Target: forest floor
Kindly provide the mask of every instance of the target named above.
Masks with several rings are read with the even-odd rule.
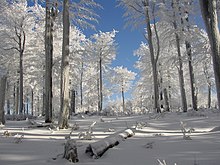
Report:
[[[195,165],[220,165],[220,113],[213,110],[203,110],[198,112],[178,113],[177,112],[160,114],[154,114],[127,116],[112,117],[88,116],[75,116],[71,118],[70,125],[77,123],[79,129],[72,132],[71,139],[76,139],[79,160],[78,165],[163,165],[158,162],[166,161],[166,165]],[[54,165],[58,164],[67,165],[72,163],[62,158],[64,151],[65,137],[70,134],[71,129],[59,130],[46,127],[33,127],[28,119],[24,121],[6,121],[5,125],[0,126],[0,165]],[[123,141],[118,145],[105,152],[103,156],[98,159],[94,159],[85,154],[86,147],[91,143],[95,142],[126,128],[133,128],[135,135]],[[86,132],[88,128],[94,121],[96,123],[93,128],[93,133],[92,140],[79,139],[79,133]],[[182,126],[187,132],[184,139],[181,130]],[[36,122],[43,122],[43,119],[37,119]]]

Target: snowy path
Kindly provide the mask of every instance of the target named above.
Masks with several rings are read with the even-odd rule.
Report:
[[[103,118],[104,122],[101,122],[99,117],[94,116],[81,119],[75,117],[71,120],[71,124],[78,123],[80,127],[79,131],[74,131],[72,138],[77,140],[78,149],[80,162],[76,164],[83,165],[158,165],[157,159],[166,160],[167,165],[177,163],[177,165],[220,165],[220,114],[218,113],[206,113],[205,116],[200,116],[190,117],[185,114],[178,115],[174,113],[175,114],[166,114],[165,117],[157,119],[149,119],[149,116],[137,116],[121,117],[117,120],[114,118]],[[70,130],[51,131],[46,128],[28,128],[28,125],[26,121],[14,122],[16,121],[8,121],[5,127],[0,130],[0,165],[38,165],[42,164],[46,165],[71,164],[71,163],[60,158],[64,148],[65,136],[69,134]],[[85,149],[88,144],[108,136],[114,133],[108,131],[109,128],[113,128],[117,131],[130,127],[136,124],[137,120],[139,122],[147,122],[147,126],[137,131],[135,136],[124,141],[117,146],[108,150],[100,159],[93,159],[89,157],[84,153]],[[94,132],[95,138],[92,140],[78,140],[78,133],[87,129],[90,124],[95,121],[97,122],[94,128]],[[190,135],[193,140],[184,140],[180,128],[180,121],[187,123],[187,128],[192,128],[196,131]],[[7,130],[13,134],[24,134],[24,139],[22,139],[22,143],[16,144],[14,142],[14,137],[3,137],[2,135],[5,130]],[[60,154],[59,159],[55,160],[51,158],[55,158]],[[208,132],[214,128],[215,128],[213,132]],[[152,148],[148,147],[152,142]]]

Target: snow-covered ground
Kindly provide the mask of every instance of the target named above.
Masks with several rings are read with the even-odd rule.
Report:
[[[165,160],[167,165],[195,165],[220,165],[220,113],[214,112],[210,110],[196,113],[168,113],[161,115],[152,114],[120,117],[117,119],[114,117],[86,116],[82,118],[75,116],[70,120],[70,124],[74,125],[75,121],[79,125],[79,129],[73,132],[71,138],[76,140],[78,149],[79,161],[77,164],[82,165],[159,165],[158,159],[162,161]],[[28,120],[26,121],[7,121],[6,126],[0,126],[0,165],[57,165],[73,164],[61,157],[64,150],[65,136],[70,133],[71,129],[63,130],[51,130],[46,127],[31,128]],[[85,149],[89,144],[104,138],[118,131],[128,128],[133,127],[135,135],[123,141],[117,146],[108,150],[100,159],[94,159],[85,154]],[[79,139],[78,134],[81,132],[85,132],[94,121],[97,122],[93,129],[94,136],[92,140],[87,140]],[[181,121],[183,122],[187,131],[192,130],[191,134],[185,134],[192,139],[190,140],[183,139],[183,135],[181,131]],[[16,136],[24,135],[20,143],[15,143]],[[11,134],[8,137],[3,135],[6,130]],[[135,130],[134,127],[137,123],[141,123],[139,127]]]

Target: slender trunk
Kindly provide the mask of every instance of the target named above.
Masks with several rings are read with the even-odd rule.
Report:
[[[208,85],[208,97],[207,101],[208,99],[207,106],[209,108],[211,108],[211,85]]]
[[[63,129],[64,128],[68,128],[68,124],[69,110],[69,87],[69,37],[70,29],[69,10],[69,0],[64,0],[63,3],[63,37],[62,54],[61,73],[61,104],[60,111],[59,128]]]
[[[52,35],[53,27],[53,17],[52,19],[53,11],[53,7],[50,7],[49,4],[49,0],[47,0],[46,3],[46,12],[45,37],[45,76],[45,103],[44,107],[45,113],[45,123],[51,123],[52,121],[52,72],[53,54],[53,33]]]
[[[35,110],[35,115],[39,116],[40,114],[40,98],[41,97],[37,96],[37,114]]]
[[[6,89],[7,87],[7,95],[8,93],[7,100],[7,115],[10,115],[10,103],[9,90],[9,82],[7,81],[6,87],[7,85]]]
[[[99,86],[100,94],[100,99],[99,112],[103,111],[102,110],[103,100],[103,90],[102,92],[103,88],[102,73],[102,59],[100,56],[99,66],[100,70],[99,75],[100,84],[99,82],[100,88]]]
[[[215,0],[200,0],[200,5],[203,18],[205,24],[209,39],[211,47],[213,64],[215,78],[216,90],[217,92],[218,106],[220,109],[220,37],[218,25],[217,6],[217,1]]]
[[[33,117],[34,113],[34,91],[35,90],[31,89],[31,114]]]
[[[83,104],[83,66],[84,68],[83,63],[82,61],[81,71],[80,80],[80,106],[82,110]]]
[[[26,100],[26,112],[27,116],[29,113],[29,105],[28,107],[29,103],[29,97],[27,93]]]
[[[17,115],[18,114],[19,102],[19,78],[17,81],[16,93],[16,97],[15,110],[15,114]]]
[[[191,44],[187,41],[185,41],[186,48],[188,57],[188,64],[189,68],[190,82],[191,90],[192,104],[193,110],[197,110],[195,111],[199,110],[197,108],[197,97],[195,87],[195,80],[193,67],[192,62],[192,57]]]
[[[0,124],[5,124],[5,120],[4,113],[5,115],[4,111],[5,99],[6,87],[6,83],[7,79],[5,75],[4,75],[0,77]]]
[[[76,104],[76,93],[74,89],[72,89],[71,94],[71,112],[74,113],[75,113],[75,112],[76,106],[75,108]]]
[[[154,107],[155,111],[160,112],[159,101],[159,97],[158,80],[158,76],[157,65],[157,61],[154,56],[154,52],[153,41],[151,28],[149,12],[149,0],[146,0],[143,2],[146,9],[146,14],[145,12],[146,20],[147,28],[148,38],[147,38],[149,46],[150,51],[151,61],[153,77],[154,94]]]
[[[100,79],[99,81],[100,77],[98,73],[100,72],[99,66],[97,66],[97,91],[98,103],[97,107],[99,113],[100,111],[100,84],[99,86],[100,83]]]
[[[20,71],[19,72],[20,74],[20,78],[19,81],[20,79],[19,84],[19,113],[22,114],[23,114],[23,51],[20,51]]]
[[[122,103],[123,109],[123,113],[125,113],[125,99],[124,94],[124,90],[123,86],[121,91],[122,97]]]
[[[15,108],[16,102],[16,85],[14,83],[13,96],[13,115],[16,114]]]

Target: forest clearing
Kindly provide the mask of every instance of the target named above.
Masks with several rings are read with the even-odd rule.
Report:
[[[70,125],[73,126],[77,123],[78,129],[73,131],[71,135],[71,139],[75,139],[78,152],[79,165],[132,165],[136,164],[141,165],[162,165],[158,161],[166,161],[167,165],[174,165],[175,162],[178,165],[219,165],[220,159],[219,155],[220,153],[220,114],[215,110],[201,110],[197,112],[179,113],[181,112],[165,113],[163,115],[153,114],[126,116],[122,116],[116,117],[79,115],[73,117],[70,121]],[[64,144],[66,141],[65,137],[71,132],[71,128],[63,130],[49,129],[49,127],[35,127],[27,120],[23,121],[8,121],[6,125],[0,129],[0,164],[5,165],[37,165],[42,164],[46,165],[65,164],[72,164],[72,162],[62,158],[64,153]],[[135,135],[121,142],[116,146],[107,150],[100,158],[94,159],[85,153],[86,148],[90,144],[112,135],[119,131],[123,130],[128,128],[134,130]],[[96,122],[93,128],[93,134],[91,140],[85,139],[79,137],[79,132],[85,132],[93,122]],[[192,131],[185,134],[191,138],[184,138],[181,128],[181,121],[185,124],[184,127],[187,131]],[[15,143],[16,134],[24,135],[20,142]],[[11,134],[8,136],[3,135],[6,130]],[[35,119],[39,123],[43,121],[42,119]]]

